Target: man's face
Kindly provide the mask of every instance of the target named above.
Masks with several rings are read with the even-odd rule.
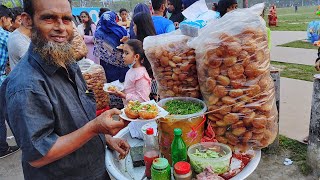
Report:
[[[20,27],[22,22],[22,19],[20,14],[19,17],[18,15],[13,23],[12,21],[12,25],[11,29],[15,30],[16,29]]]
[[[127,11],[122,11],[120,15],[121,19],[124,21],[126,21],[127,17]]]
[[[66,0],[57,0],[53,1],[43,0],[34,1],[34,5],[35,13],[33,19],[33,25],[41,34],[47,41],[58,43],[65,43],[71,40],[73,36],[72,13],[70,3]]]
[[[47,63],[65,67],[65,65],[69,64],[74,62],[74,60],[71,42],[73,38],[73,26],[72,21],[71,8],[68,0],[59,0],[51,1],[43,0],[35,1],[34,9],[35,13],[33,18],[33,22],[31,40],[34,45],[34,51],[38,52],[40,55]]]
[[[9,31],[12,25],[12,21],[11,23],[12,19],[11,17],[1,17],[1,19],[0,20],[1,20],[3,25],[2,28],[8,31]]]

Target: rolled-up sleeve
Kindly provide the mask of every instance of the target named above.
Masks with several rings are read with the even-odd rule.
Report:
[[[43,93],[36,92],[32,90],[23,90],[15,93],[7,97],[6,96],[7,115],[7,119],[18,143],[22,151],[22,157],[23,161],[31,162],[39,159],[46,155],[55,143],[59,137],[54,131],[55,123],[53,109],[48,97]]]

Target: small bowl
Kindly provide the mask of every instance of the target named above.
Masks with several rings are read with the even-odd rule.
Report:
[[[188,150],[188,154],[190,161],[190,163],[193,169],[196,173],[202,173],[205,168],[209,168],[209,167],[217,174],[222,174],[229,171],[230,165],[230,161],[232,156],[232,152],[229,146],[220,143],[214,142],[202,142],[204,143],[200,143],[190,146]],[[197,149],[201,152],[205,152],[208,150],[210,150],[218,153],[220,157],[215,158],[205,157],[207,158],[193,155],[196,151]]]

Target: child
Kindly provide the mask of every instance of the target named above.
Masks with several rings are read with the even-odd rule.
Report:
[[[144,53],[143,46],[142,42],[139,40],[133,39],[126,42],[123,47],[123,56],[124,62],[130,68],[126,74],[125,78],[124,87],[124,92],[117,91],[109,92],[119,97],[123,98],[124,104],[125,106],[129,101],[133,101],[137,100],[141,102],[149,101],[149,95],[151,91],[151,79],[149,75],[153,71],[147,73],[147,69],[151,71],[150,64],[146,58]],[[143,138],[143,135],[141,131],[141,127],[146,123],[144,122],[131,122],[129,125],[129,129],[132,137]]]
[[[137,100],[141,102],[150,101],[149,96],[151,89],[151,79],[146,69],[150,69],[150,63],[146,59],[142,45],[141,41],[133,39],[126,42],[123,47],[123,56],[124,62],[130,68],[126,74],[125,78],[124,87],[124,92],[116,91],[112,93],[119,97],[123,98],[124,102],[125,106],[129,101],[133,101]]]

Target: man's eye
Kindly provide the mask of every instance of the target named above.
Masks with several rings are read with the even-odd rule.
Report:
[[[71,20],[65,19],[67,20],[63,20],[64,25],[65,24],[67,24],[71,23]]]
[[[53,20],[53,17],[47,17],[43,18],[46,20]]]

